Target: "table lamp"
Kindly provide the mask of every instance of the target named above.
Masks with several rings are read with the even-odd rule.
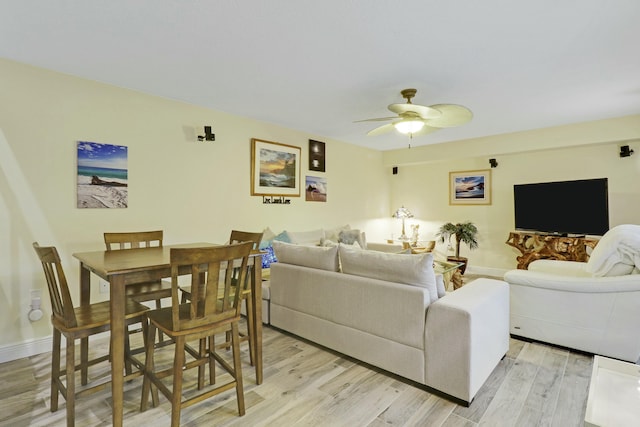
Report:
[[[399,240],[403,241],[407,241],[409,239],[408,238],[405,233],[405,219],[407,218],[411,218],[414,216],[413,215],[408,209],[403,206],[400,207],[402,208],[397,209],[393,215],[391,216],[394,218],[401,219],[402,221],[402,233],[400,237],[399,236]]]

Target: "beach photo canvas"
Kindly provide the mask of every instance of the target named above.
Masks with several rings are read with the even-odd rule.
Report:
[[[306,180],[305,184],[306,190],[306,201],[326,202],[327,198],[327,185],[326,178],[322,177],[306,176]]]
[[[126,146],[122,146],[92,142],[81,141],[77,142],[77,208],[128,208],[128,176],[127,161],[128,151]]]
[[[450,204],[455,205],[486,205],[491,204],[491,169],[485,170],[449,172],[450,198]]]
[[[252,139],[251,160],[251,195],[274,196],[285,196],[300,197],[300,168],[301,148],[284,144],[256,139]]]

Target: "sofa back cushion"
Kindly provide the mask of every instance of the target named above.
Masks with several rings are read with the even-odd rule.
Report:
[[[608,276],[617,276],[631,274],[640,264],[640,225],[624,224],[611,228],[600,240],[591,254],[586,267],[586,271],[597,277]]]
[[[339,267],[338,256],[338,246],[331,247],[309,246],[292,244],[278,241],[274,241],[273,246],[278,262],[331,271],[338,271]]]
[[[415,255],[386,253],[375,251],[363,250],[340,244],[339,249],[339,255],[343,273],[348,274],[422,287],[428,290],[431,302],[435,302],[438,298],[438,293],[436,279],[433,267],[433,255],[429,253]]]

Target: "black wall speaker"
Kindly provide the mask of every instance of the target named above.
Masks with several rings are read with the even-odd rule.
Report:
[[[489,158],[489,161],[491,168],[496,168],[498,165],[498,163],[496,159],[495,158],[491,158],[490,160]]]
[[[399,174],[398,173],[398,167],[396,166],[392,168],[392,173],[395,175]]]
[[[630,149],[629,145],[625,145],[620,147],[620,152],[619,154],[621,158],[623,157],[627,157],[632,156],[630,155],[634,153],[634,150]]]

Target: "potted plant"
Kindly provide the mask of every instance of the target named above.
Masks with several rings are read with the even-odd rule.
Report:
[[[461,242],[466,243],[469,247],[472,250],[478,247],[477,236],[478,231],[476,226],[472,222],[468,221],[467,222],[452,224],[454,223],[446,223],[440,227],[436,236],[440,238],[440,242],[450,241],[451,236],[455,236],[456,241],[455,250],[455,256],[448,256],[447,260],[455,262],[464,263],[460,268],[462,275],[465,272],[468,260],[466,257],[460,257],[460,246]]]

